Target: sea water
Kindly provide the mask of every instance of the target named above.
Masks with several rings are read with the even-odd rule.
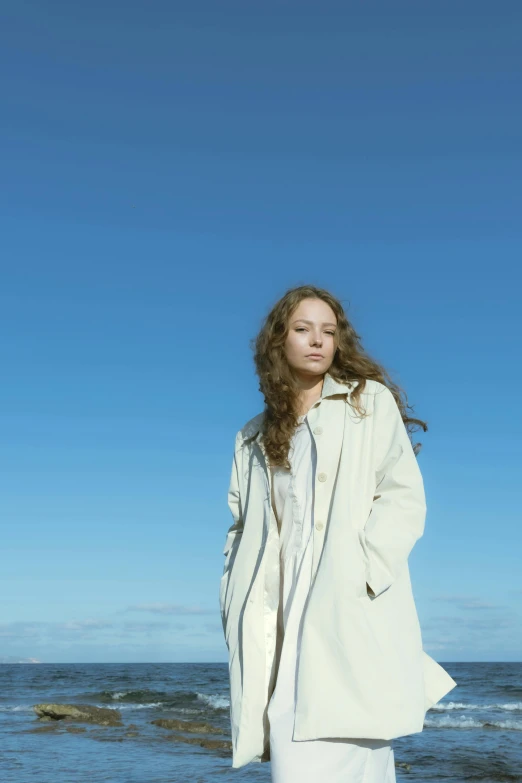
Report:
[[[83,783],[198,783],[270,781],[270,763],[252,763],[240,769],[231,769],[231,749],[206,747],[205,740],[230,740],[228,664],[224,663],[134,664],[0,664],[0,783]],[[522,783],[522,663],[441,663],[459,685],[427,713],[423,732],[394,740],[397,781],[461,783],[467,781]],[[77,722],[41,722],[32,708],[35,703],[78,703],[119,709],[123,725],[107,727]],[[151,723],[158,718],[194,721],[208,728],[200,734],[172,731]]]

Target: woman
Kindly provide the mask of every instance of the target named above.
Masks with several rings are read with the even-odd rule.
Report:
[[[365,353],[338,300],[327,291],[310,285],[289,290],[270,312],[256,342],[255,362],[266,407],[237,433],[228,499],[233,518],[224,546],[225,564],[220,586],[220,608],[229,657],[233,767],[270,759],[273,783],[317,781],[324,783],[393,783],[395,776],[392,738],[422,731],[425,711],[457,684],[424,650],[406,561],[414,544],[423,534],[426,508],[422,476],[405,425],[427,427],[423,421],[407,416],[397,385],[391,382],[385,370]]]

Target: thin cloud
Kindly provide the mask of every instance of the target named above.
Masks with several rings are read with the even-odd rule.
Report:
[[[474,610],[478,609],[493,610],[503,609],[505,606],[486,601],[482,599],[459,595],[443,595],[432,598],[433,601],[450,603],[462,610]]]
[[[90,618],[83,620],[74,620],[56,624],[51,627],[58,631],[75,631],[98,630],[102,630],[114,627],[113,623],[108,621]]]
[[[123,623],[123,630],[133,633],[146,633],[154,631],[175,629],[184,630],[187,626],[179,624],[175,625],[165,622],[157,621],[149,622],[131,622],[131,621]]]
[[[126,611],[148,612],[157,614],[168,615],[202,615],[215,614],[215,609],[202,609],[201,607],[193,606],[189,606],[181,604],[155,603],[143,603],[129,606]]]

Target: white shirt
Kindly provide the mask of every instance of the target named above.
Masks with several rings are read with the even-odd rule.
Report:
[[[291,466],[291,470],[278,466],[272,468],[272,487],[273,493],[272,502],[279,528],[281,577],[280,584],[279,623],[283,631],[286,626],[288,615],[294,594],[300,565],[313,527],[314,491],[314,481],[317,459],[315,443],[306,414],[299,417],[297,426],[290,443],[289,459]]]

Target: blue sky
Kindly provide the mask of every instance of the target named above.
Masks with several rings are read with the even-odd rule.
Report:
[[[520,383],[521,129],[519,36],[522,8],[516,2],[358,3],[240,3],[6,2],[0,54],[7,78],[2,99],[1,277],[0,494],[2,607],[0,617],[0,659],[54,661],[227,661],[217,600],[225,533],[232,521],[226,499],[235,432],[263,407],[249,346],[271,306],[291,286],[312,282],[340,297],[367,351],[387,367],[429,427],[419,459],[427,494],[426,532],[411,554],[410,568],[426,651],[439,661],[522,660],[521,513],[517,504],[521,465]]]

